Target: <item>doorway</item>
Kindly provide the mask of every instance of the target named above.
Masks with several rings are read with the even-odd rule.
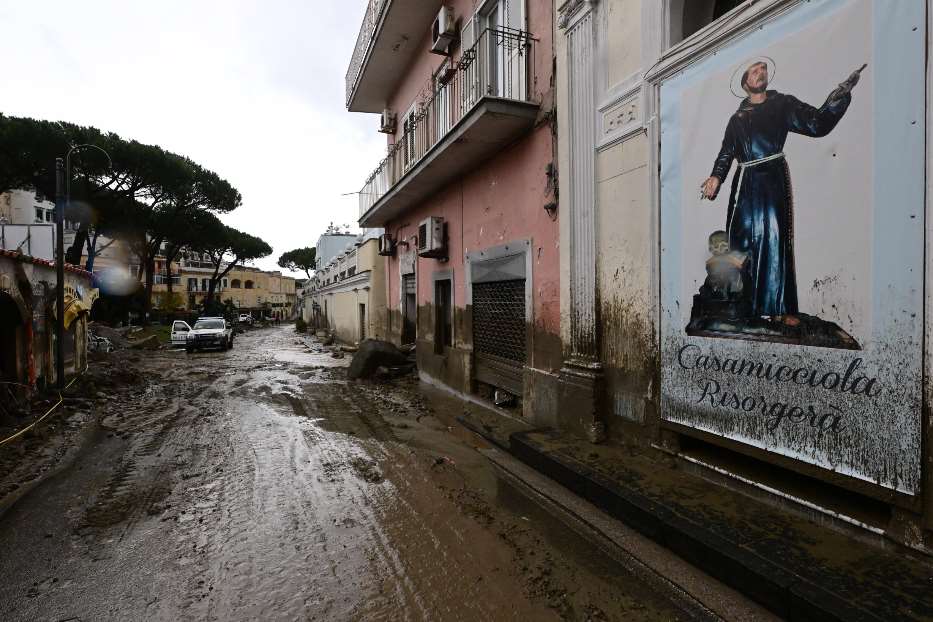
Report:
[[[403,322],[401,340],[402,344],[410,344],[415,342],[416,338],[417,309],[416,292],[416,280],[414,274],[402,275],[402,306]]]
[[[364,341],[367,337],[366,332],[366,305],[362,303],[358,304],[359,316],[359,340],[360,342]]]
[[[13,298],[6,294],[0,293],[0,380],[17,383],[20,379],[20,362],[19,357],[21,349],[21,340],[19,336],[23,322],[19,309]]]

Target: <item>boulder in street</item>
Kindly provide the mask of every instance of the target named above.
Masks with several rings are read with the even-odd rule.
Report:
[[[391,343],[385,341],[369,339],[362,342],[354,355],[349,367],[348,376],[351,379],[371,378],[376,372],[379,367],[391,367],[403,365],[408,363],[407,356]]]

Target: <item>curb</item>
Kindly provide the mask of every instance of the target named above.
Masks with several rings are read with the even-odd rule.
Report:
[[[511,433],[507,447],[488,432],[466,418],[457,417],[462,425],[558,483],[620,521],[673,552],[692,565],[786,619],[796,621],[812,620],[848,622],[881,622],[882,618],[853,604],[851,600],[823,588],[789,570],[775,561],[760,556],[718,535],[704,526],[677,514],[661,504],[596,472],[572,458],[549,453],[528,436],[543,429]]]

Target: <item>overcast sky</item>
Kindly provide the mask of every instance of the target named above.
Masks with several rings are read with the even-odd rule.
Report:
[[[329,222],[357,224],[357,195],[339,196],[359,189],[386,151],[384,138],[376,132],[378,119],[371,115],[346,112],[344,78],[365,7],[365,0],[80,0],[0,0],[0,113],[94,126],[186,155],[230,181],[243,195],[243,206],[223,218],[227,224],[264,238],[274,249],[273,255],[256,264],[272,270],[279,254],[294,247],[313,245]]]

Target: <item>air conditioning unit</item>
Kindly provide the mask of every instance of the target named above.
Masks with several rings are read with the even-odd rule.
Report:
[[[454,16],[453,9],[445,6],[441,8],[432,25],[432,44],[431,51],[438,54],[447,55],[449,46],[454,40],[456,36],[456,26],[454,20]]]
[[[425,257],[442,258],[447,257],[444,219],[440,217],[430,217],[420,222],[418,230],[418,256]]]
[[[381,115],[379,132],[390,134],[394,134],[396,130],[396,114],[388,109],[384,109]]]
[[[378,254],[382,256],[393,256],[395,253],[395,242],[392,238],[391,234],[385,233],[379,236],[379,243]]]

